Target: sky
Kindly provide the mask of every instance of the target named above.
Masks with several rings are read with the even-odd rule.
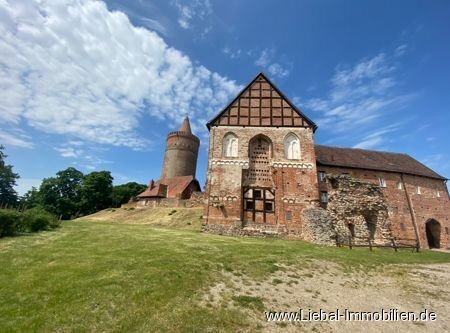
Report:
[[[160,176],[167,133],[179,126],[186,115],[190,117],[193,130],[201,141],[196,178],[204,185],[207,163],[208,133],[205,123],[228,104],[243,87],[262,71],[310,118],[318,125],[314,141],[319,144],[407,153],[444,176],[450,177],[450,142],[448,132],[450,121],[450,1],[294,0],[277,1],[259,0],[170,0],[166,1],[72,0],[0,0],[0,143],[6,147],[7,161],[21,177],[17,189],[20,195],[66,167],[74,167],[85,173],[104,170],[111,171],[116,185],[132,181],[146,184]]]

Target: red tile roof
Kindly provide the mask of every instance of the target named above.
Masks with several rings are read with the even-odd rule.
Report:
[[[137,198],[160,197],[175,198],[182,194],[190,184],[194,181],[196,181],[193,176],[181,176],[160,180],[154,183],[152,188],[152,183],[150,183],[149,187],[143,192],[138,195]],[[166,191],[164,186],[167,186],[167,196],[165,195]]]
[[[402,173],[427,177],[445,180],[446,178],[438,174],[410,156],[405,154],[360,149],[350,148],[342,148],[329,146],[315,145],[316,158],[318,166],[319,165],[375,170]]]

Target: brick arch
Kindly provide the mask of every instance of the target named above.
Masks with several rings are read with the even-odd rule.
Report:
[[[441,225],[436,219],[432,218],[431,218],[426,221],[425,226],[426,237],[429,248],[440,248],[441,232]]]
[[[257,135],[256,135],[249,140],[248,147],[248,156],[251,157],[251,152],[252,146],[256,145],[254,144],[259,144],[258,140],[265,141],[268,143],[269,153],[269,157],[272,158],[273,154],[273,144],[271,139],[267,136],[263,134],[259,134]]]

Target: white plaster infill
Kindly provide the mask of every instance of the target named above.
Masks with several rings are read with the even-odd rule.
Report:
[[[211,165],[234,165],[238,166],[247,167],[249,166],[249,161],[247,160],[234,160],[216,159],[212,159],[210,162]]]
[[[301,163],[283,162],[272,162],[272,166],[274,167],[289,168],[310,169],[313,169],[313,164],[311,163]]]

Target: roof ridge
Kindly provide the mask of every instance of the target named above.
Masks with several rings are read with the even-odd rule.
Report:
[[[411,155],[405,153],[401,153],[388,151],[371,149],[360,148],[350,147],[328,146],[330,145],[313,144],[316,146],[327,147],[331,148],[344,149],[348,149],[355,150],[372,152],[381,153],[385,153],[399,155],[404,155],[413,158]]]

